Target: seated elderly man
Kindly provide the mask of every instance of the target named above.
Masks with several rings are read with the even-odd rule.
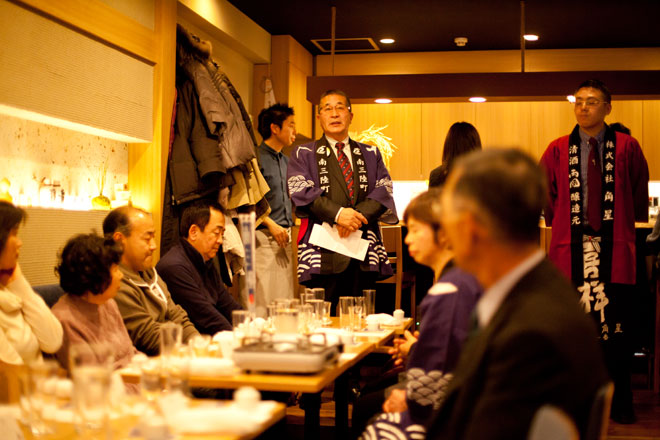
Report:
[[[183,212],[180,224],[180,242],[166,253],[158,263],[156,267],[170,289],[173,299],[187,311],[190,318],[200,332],[212,335],[219,331],[232,329],[231,318],[232,311],[242,309],[226,289],[212,260],[222,245],[225,221],[222,207],[216,203],[200,202],[189,207]]]
[[[154,223],[150,214],[138,208],[127,206],[112,210],[103,222],[103,230],[106,237],[111,237],[123,247],[123,254],[120,261],[119,268],[123,275],[119,292],[115,298],[126,327],[133,343],[138,350],[152,356],[159,354],[160,344],[160,325],[170,321],[183,326],[182,338],[184,342],[199,334],[183,309],[173,302],[166,284],[159,277],[153,265],[152,255],[156,248]]]

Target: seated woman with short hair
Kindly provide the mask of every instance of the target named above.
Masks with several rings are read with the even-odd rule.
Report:
[[[421,324],[418,337],[413,336],[409,331],[405,331],[405,339],[395,341],[397,348],[390,351],[399,361],[406,363],[406,389],[394,389],[382,405],[385,413],[368,426],[362,437],[366,439],[397,438],[420,438],[424,426],[441,404],[459,358],[460,352],[470,330],[470,316],[483,291],[475,277],[452,264],[454,253],[450,246],[440,222],[440,189],[434,188],[413,199],[404,211],[404,221],[409,229],[405,240],[410,254],[417,262],[433,269],[437,280],[421,303]]]
[[[62,326],[39,295],[35,293],[23,275],[18,264],[19,249],[22,245],[18,232],[20,224],[25,221],[26,215],[25,211],[5,201],[0,201],[0,361],[16,365],[25,364],[42,359],[42,352],[53,353],[60,347],[62,340]]]
[[[105,344],[111,346],[114,353],[113,369],[122,368],[130,363],[133,355],[137,353],[128,334],[116,303],[113,298],[118,292],[122,275],[118,266],[123,251],[112,239],[105,239],[95,234],[81,234],[70,239],[62,250],[56,270],[59,274],[61,287],[66,292],[53,307],[53,312],[61,322],[64,329],[64,341],[56,356],[64,367],[69,369],[69,350],[72,345],[81,344]]]

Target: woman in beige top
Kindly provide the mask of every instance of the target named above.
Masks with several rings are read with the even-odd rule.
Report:
[[[62,326],[39,295],[34,292],[23,275],[18,264],[19,249],[23,245],[17,235],[19,227],[26,217],[25,212],[9,203],[0,200],[0,361],[11,364],[23,364],[42,359],[42,352],[53,353],[58,350],[62,342]]]

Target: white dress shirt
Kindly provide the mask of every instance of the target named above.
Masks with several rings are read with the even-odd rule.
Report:
[[[538,249],[514,268],[502,277],[486,290],[476,306],[477,316],[480,328],[486,327],[506,297],[517,282],[543,260],[545,255],[543,251]]]

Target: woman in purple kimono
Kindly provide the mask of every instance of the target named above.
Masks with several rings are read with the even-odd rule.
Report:
[[[406,362],[406,389],[394,389],[383,405],[384,413],[369,426],[363,434],[363,438],[381,438],[380,431],[388,432],[393,429],[403,431],[405,436],[414,437],[424,432],[423,426],[434,410],[438,408],[443,399],[445,390],[459,357],[461,349],[470,329],[470,316],[482,292],[481,287],[473,276],[453,266],[453,255],[439,222],[440,214],[439,189],[432,189],[412,200],[404,214],[404,220],[409,230],[405,240],[411,256],[419,263],[433,268],[436,280],[421,304],[421,326],[417,337],[406,331],[405,340],[397,341],[398,348],[393,354]]]

